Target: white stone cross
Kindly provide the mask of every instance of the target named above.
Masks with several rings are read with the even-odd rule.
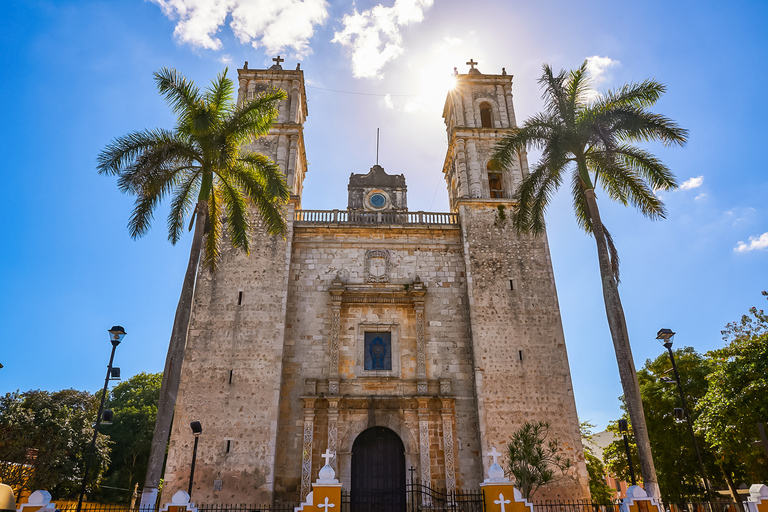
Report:
[[[499,500],[495,500],[494,502],[495,504],[499,504],[501,508],[501,512],[505,512],[505,504],[509,504],[511,500],[505,500],[503,494],[499,493]],[[326,500],[327,502],[327,497]]]
[[[497,458],[502,455],[502,454],[497,451],[495,445],[490,452],[486,452],[486,456],[490,456],[493,457],[493,464],[497,464]]]
[[[325,465],[329,465],[329,460],[335,456],[335,452],[331,452],[328,448],[325,453],[320,456],[325,459]]]
[[[319,504],[317,508],[324,508],[326,512],[328,512],[328,508],[332,508],[336,505],[332,503],[329,503],[329,499],[326,495],[324,503]]]

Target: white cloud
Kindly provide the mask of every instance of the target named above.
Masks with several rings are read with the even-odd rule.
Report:
[[[404,51],[400,29],[408,24],[421,22],[424,17],[424,11],[432,5],[434,0],[396,0],[392,7],[386,7],[380,4],[370,9],[346,15],[342,18],[343,30],[335,33],[332,41],[340,44],[351,52],[352,67],[353,75],[358,78],[367,78],[380,77],[381,70],[387,63],[401,55]]]
[[[683,182],[680,186],[680,190],[689,190],[694,189],[700,187],[703,183],[703,176],[699,176],[697,177],[691,178]]]
[[[768,231],[759,236],[753,236],[749,237],[749,244],[742,241],[739,241],[737,245],[734,249],[735,252],[746,252],[754,250],[768,250]]]
[[[706,199],[707,195],[706,193],[702,193],[698,195],[693,199],[698,200]]]
[[[310,54],[309,41],[314,32],[314,26],[323,23],[328,16],[326,0],[150,0],[160,6],[164,15],[171,19],[179,19],[173,34],[179,41],[194,47],[217,50],[223,45],[216,34],[225,23],[228,16],[231,16],[230,26],[235,36],[243,43],[250,43],[255,48],[262,46],[269,52],[277,53],[290,48],[298,58]]]
[[[596,55],[587,58],[587,71],[590,75],[593,85],[600,85],[606,82],[611,77],[607,72],[609,68],[620,64],[620,62],[607,57],[601,57]]]
[[[586,68],[591,80],[591,87],[586,93],[588,101],[593,101],[599,98],[600,94],[596,88],[608,81],[611,77],[609,69],[620,64],[619,60],[614,60],[608,57],[602,57],[595,55],[586,59],[587,63]]]

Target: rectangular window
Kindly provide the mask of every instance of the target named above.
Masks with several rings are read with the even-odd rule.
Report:
[[[488,178],[490,194],[490,198],[503,198],[504,196],[502,185],[502,177],[500,173],[492,172],[488,172]]]
[[[365,332],[364,337],[364,370],[392,370],[391,345],[391,332]]]

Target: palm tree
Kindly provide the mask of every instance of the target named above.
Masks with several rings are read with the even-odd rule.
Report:
[[[164,68],[154,74],[158,89],[177,116],[177,124],[174,130],[155,129],[133,132],[113,140],[98,156],[98,174],[118,176],[119,190],[136,196],[135,206],[128,225],[131,236],[136,239],[147,233],[156,207],[167,197],[171,196],[171,206],[167,221],[169,241],[173,244],[179,241],[189,217],[189,230],[194,230],[189,260],[176,312],[163,375],[156,422],[142,502],[154,505],[165,455],[178,390],[198,264],[202,251],[204,264],[211,272],[216,269],[225,230],[232,245],[248,253],[251,227],[249,208],[254,206],[270,234],[284,234],[286,228],[283,206],[289,197],[289,191],[279,167],[266,156],[244,150],[242,146],[254,137],[266,134],[277,115],[276,102],[287,97],[282,90],[271,90],[241,105],[233,103],[234,86],[224,70],[204,92],[177,71]]]
[[[575,212],[578,226],[594,236],[596,242],[606,311],[627,407],[637,443],[645,488],[654,496],[659,496],[658,487],[625,318],[618,291],[619,276],[618,257],[612,238],[601,221],[596,199],[595,186],[600,184],[608,197],[624,205],[631,204],[647,217],[657,219],[666,217],[665,207],[653,190],[669,190],[677,187],[675,177],[667,167],[652,154],[632,144],[638,142],[659,141],[666,145],[684,145],[688,133],[669,118],[647,111],[667,89],[655,80],[629,84],[589,102],[589,82],[585,61],[579,69],[554,75],[550,67],[545,65],[539,82],[543,87],[544,111],[532,117],[496,146],[494,163],[508,169],[519,153],[530,147],[542,150],[542,158],[520,184],[512,225],[521,233],[542,234],[545,229],[544,213],[553,194],[569,172]]]

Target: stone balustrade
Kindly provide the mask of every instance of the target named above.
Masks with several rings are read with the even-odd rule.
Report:
[[[459,225],[458,214],[454,213],[428,212],[376,211],[318,210],[297,210],[295,220],[296,224],[306,224],[315,225],[320,224],[375,225]]]

